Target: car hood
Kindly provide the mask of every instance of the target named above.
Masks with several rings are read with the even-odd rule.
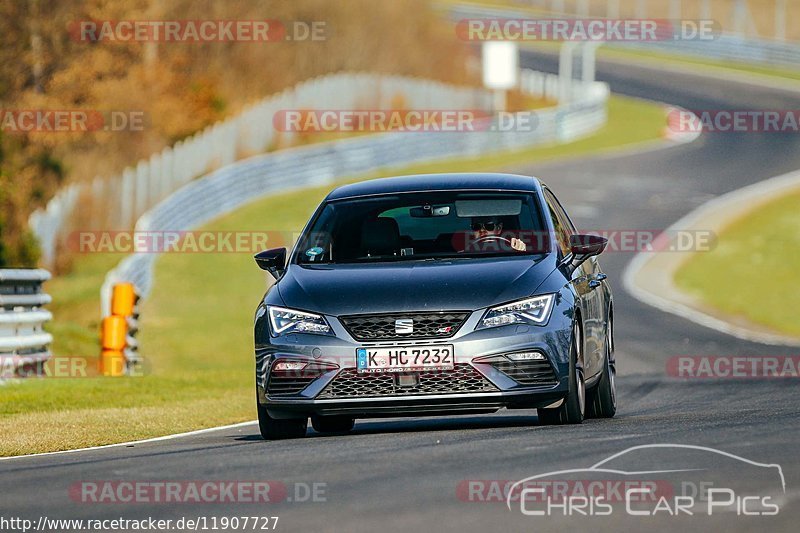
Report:
[[[326,265],[314,266],[291,264],[277,287],[286,306],[336,316],[341,315],[436,310],[474,310],[530,296],[556,267],[554,253],[546,256],[535,256],[427,261],[411,261],[374,264]]]

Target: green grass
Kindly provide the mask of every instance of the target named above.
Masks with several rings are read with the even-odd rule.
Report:
[[[250,254],[168,254],[157,260],[154,291],[142,308],[140,343],[146,363],[144,377],[118,378],[30,379],[1,386],[0,431],[5,437],[0,442],[0,456],[59,450],[127,441],[254,419],[252,322],[255,308],[270,279],[254,265]],[[609,123],[595,135],[567,145],[556,145],[473,158],[461,158],[353,177],[348,181],[404,173],[496,170],[563,157],[586,155],[658,138],[666,124],[662,108],[642,101],[613,97],[609,105]],[[85,356],[94,369],[98,352],[99,288],[107,271],[121,258],[113,255],[80,256],[72,273],[48,283],[47,291],[57,296],[51,308],[56,316],[50,327],[56,338],[53,349],[58,356]],[[223,231],[298,230],[331,187],[321,187],[275,195],[253,203],[208,225],[205,229]]]
[[[706,75],[716,72],[723,73],[745,73],[791,80],[800,80],[800,68],[794,68],[758,63],[739,61],[707,59],[702,57],[668,52],[662,50],[625,47],[624,44],[605,45],[598,48],[597,59],[621,60],[632,59],[662,65],[667,65],[687,68]],[[533,50],[539,50],[557,53],[561,47],[561,43],[548,41],[520,43],[521,47]]]
[[[765,64],[723,60],[713,60],[700,57],[657,51],[626,48],[618,46],[601,47],[598,52],[598,58],[620,59],[631,58],[654,61],[660,64],[667,64],[675,66],[686,66],[695,67],[706,74],[716,71],[736,71],[759,75],[783,78],[787,79],[800,80],[800,69],[794,69],[787,67],[773,66]]]
[[[796,317],[797,304],[800,300],[800,286],[797,282],[797,272],[800,266],[800,191],[758,208],[726,228],[718,237],[718,244],[712,251],[694,254],[676,273],[675,281],[678,287],[725,314],[742,318],[782,333],[800,337],[800,322]]]

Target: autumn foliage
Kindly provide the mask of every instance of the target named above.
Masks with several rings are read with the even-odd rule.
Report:
[[[31,266],[38,260],[35,240],[25,227],[30,212],[41,206],[64,184],[118,173],[126,166],[239,111],[246,104],[314,76],[339,71],[363,71],[413,75],[453,82],[466,82],[467,46],[455,39],[444,17],[424,0],[391,1],[265,0],[15,0],[0,3],[0,109],[5,110],[88,110],[102,114],[140,112],[144,118],[142,129],[114,131],[23,132],[0,128],[0,266]],[[324,21],[325,39],[313,41],[247,42],[86,42],[74,37],[74,24],[89,20],[256,20],[275,19],[288,23]]]

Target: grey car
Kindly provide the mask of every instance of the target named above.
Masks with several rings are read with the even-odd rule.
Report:
[[[540,424],[577,424],[587,417],[612,417],[616,410],[612,293],[597,258],[608,242],[598,235],[580,235],[552,191],[535,177],[503,174],[433,174],[380,179],[342,186],[332,191],[316,210],[290,253],[284,247],[258,253],[256,263],[276,278],[259,305],[255,320],[256,396],[261,435],[267,439],[305,436],[309,416],[316,432],[348,432],[359,418],[490,413],[502,409],[537,409]]]

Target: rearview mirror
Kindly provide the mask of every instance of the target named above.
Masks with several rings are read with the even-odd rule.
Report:
[[[410,215],[412,218],[443,217],[448,216],[450,212],[450,206],[437,206],[425,205],[421,207],[414,207],[410,208]]]
[[[285,270],[287,252],[286,248],[277,248],[260,252],[254,256],[255,262],[261,269],[269,272],[277,280],[282,276]]]
[[[573,270],[589,258],[601,254],[607,246],[608,239],[596,235],[584,234],[570,235],[570,249],[572,253],[572,260],[569,262]]]

